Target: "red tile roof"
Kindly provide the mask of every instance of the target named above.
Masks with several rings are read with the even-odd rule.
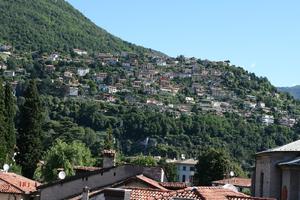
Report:
[[[163,182],[159,183],[160,185],[168,189],[173,190],[183,189],[187,187],[188,187],[186,183],[180,182]]]
[[[150,189],[132,188],[130,199],[133,200],[170,200],[176,197],[179,198],[187,198],[197,200],[203,200],[197,193],[196,191],[189,189],[188,188],[183,190],[173,191],[165,191]]]
[[[197,190],[203,199],[204,200],[228,200],[227,196],[229,196],[248,197],[250,197],[249,196],[242,193],[236,192],[229,189],[226,189],[222,187],[197,187]]]
[[[173,191],[166,191],[150,189],[132,188],[131,187],[132,190],[130,199],[133,200],[170,200],[176,197],[179,198],[184,198],[198,200],[229,200],[229,196],[237,198],[235,199],[230,199],[233,200],[238,200],[236,199],[240,198],[243,200],[248,200],[248,196],[244,194],[220,187],[190,187],[181,190]],[[249,200],[252,200],[251,197]]]
[[[14,173],[10,173],[0,172],[0,189],[1,192],[10,193],[27,193],[34,192],[36,191],[36,187],[40,185],[40,183],[24,177],[16,174]]]
[[[162,190],[166,191],[167,189],[165,187],[161,186],[159,182],[158,182],[143,175],[140,175],[136,176],[136,178],[156,188]]]
[[[0,181],[0,193],[8,193],[21,194],[22,192],[22,191],[11,185],[3,181]]]
[[[213,184],[222,185],[230,184],[238,187],[243,187],[250,188],[251,186],[251,179],[243,178],[233,177],[235,178],[226,179],[215,181],[214,180]]]
[[[277,200],[273,198],[266,198],[252,197],[245,197],[231,196],[226,197],[229,199],[227,200]]]

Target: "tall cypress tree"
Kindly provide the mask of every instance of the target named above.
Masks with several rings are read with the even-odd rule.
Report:
[[[21,165],[22,169],[22,174],[28,178],[32,178],[38,162],[41,157],[42,151],[42,107],[37,88],[35,80],[31,80],[28,87],[24,93],[25,102],[23,106],[21,106],[20,111],[20,122],[18,132],[17,145],[19,150],[19,154],[17,156],[17,162]]]
[[[16,143],[16,139],[15,122],[14,122],[16,111],[15,96],[14,98],[12,87],[10,83],[8,81],[5,86],[5,97],[4,101],[5,105],[5,115],[6,129],[5,136],[7,152],[10,158],[11,157],[12,157]]]
[[[6,144],[6,140],[5,138],[6,132],[5,113],[5,109],[4,96],[3,83],[1,79],[0,81],[0,165],[2,166],[6,160],[7,153]]]

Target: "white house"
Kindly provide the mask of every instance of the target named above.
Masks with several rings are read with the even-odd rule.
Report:
[[[195,170],[195,165],[199,162],[196,160],[192,159],[172,160],[171,159],[167,160],[168,163],[172,163],[176,165],[177,169],[178,180],[176,181],[180,182],[184,182],[184,183],[192,185],[194,180]]]
[[[86,51],[79,49],[73,49],[74,53],[78,54],[79,55],[87,55],[88,54],[87,51]]]
[[[81,77],[82,77],[88,74],[90,70],[88,69],[90,68],[79,68],[77,71],[77,75]]]
[[[263,115],[261,120],[263,124],[268,126],[269,125],[274,124],[274,116],[270,115]]]

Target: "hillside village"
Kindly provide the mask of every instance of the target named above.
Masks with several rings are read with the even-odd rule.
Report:
[[[84,50],[76,49],[69,55],[54,52],[50,54],[38,52],[28,53],[24,55],[18,54],[11,45],[0,45],[0,52],[1,61],[0,65],[2,77],[12,82],[16,95],[23,82],[30,77],[39,78],[41,87],[46,95],[49,89],[54,96],[76,98],[87,98],[113,104],[126,104],[141,107],[157,107],[162,112],[168,112],[177,117],[183,114],[192,115],[198,112],[215,114],[221,116],[227,113],[234,113],[242,117],[247,121],[255,122],[267,126],[275,123],[292,128],[300,118],[300,113],[296,106],[297,102],[285,94],[280,93],[264,78],[258,78],[253,74],[247,72],[230,64],[230,61],[222,61],[216,62],[181,56],[174,58],[166,56],[151,54],[142,55],[126,52],[122,52],[118,54],[102,53],[89,53]]]

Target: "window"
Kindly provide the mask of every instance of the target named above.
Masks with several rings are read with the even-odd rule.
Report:
[[[260,177],[260,197],[263,197],[264,193],[263,191],[264,183],[264,174],[265,173],[261,172]]]
[[[183,166],[182,170],[183,168],[183,171],[186,171],[186,166]]]
[[[196,169],[194,167],[190,167],[190,171],[194,171]]]
[[[185,182],[186,180],[186,176],[184,174],[182,177],[182,182]]]

